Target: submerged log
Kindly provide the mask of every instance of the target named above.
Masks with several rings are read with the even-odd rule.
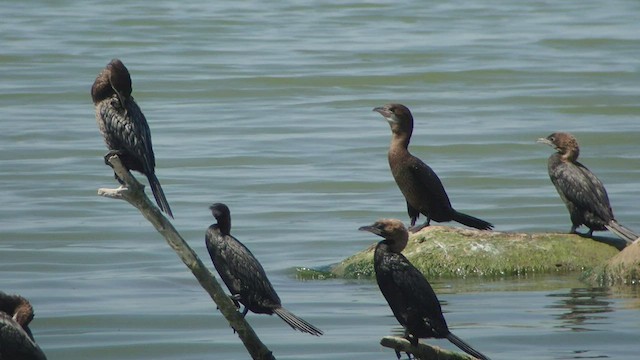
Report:
[[[413,358],[417,360],[472,360],[476,358],[463,353],[450,351],[434,346],[419,342],[417,346],[414,347],[407,339],[395,336],[386,336],[381,339],[380,344],[385,347],[393,349],[398,353],[403,352],[413,354]]]
[[[443,226],[429,226],[410,236],[409,242],[403,253],[409,260],[429,278],[438,277],[488,277],[523,275],[535,273],[579,272],[594,268],[616,255],[620,251],[616,248],[622,246],[615,238],[587,238],[572,234],[550,233],[513,233],[476,230]],[[376,244],[332,266],[329,270],[331,276],[349,278],[374,278],[373,253]]]

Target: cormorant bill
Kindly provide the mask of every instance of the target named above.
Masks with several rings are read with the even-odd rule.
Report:
[[[147,178],[159,208],[173,218],[172,212],[159,182],[155,174],[155,158],[152,146],[150,130],[144,115],[132,96],[132,83],[129,71],[119,59],[113,59],[100,73],[95,80],[91,90],[92,99],[95,106],[96,119],[101,133],[109,150],[105,158],[113,154],[118,154],[125,167],[129,170],[134,170],[144,174]],[[123,182],[116,176],[117,181]]]
[[[239,308],[239,303],[244,304],[243,317],[250,311],[259,314],[268,314],[272,316],[273,312],[294,329],[317,336],[323,335],[322,331],[306,321],[298,317],[282,307],[280,299],[269,280],[262,266],[247,247],[230,234],[231,226],[230,210],[225,204],[215,203],[209,207],[218,223],[209,227],[206,232],[205,241],[206,246],[216,270],[231,293],[231,298]]]
[[[431,219],[437,222],[448,222],[452,220],[467,226],[482,230],[489,230],[494,227],[491,223],[457,211],[453,209],[448,196],[441,181],[434,171],[427,165],[408,151],[408,147],[413,129],[413,118],[411,112],[406,106],[399,104],[388,104],[372,109],[379,113],[389,122],[392,133],[392,137],[388,155],[388,160],[393,177],[406,200],[408,213],[411,220],[411,230],[416,231],[430,224]],[[421,213],[427,218],[424,224],[416,228],[413,227]]]
[[[547,144],[557,151],[548,158],[548,172],[551,180],[569,212],[572,225],[569,233],[577,233],[576,229],[583,224],[590,229],[586,235],[591,237],[594,230],[610,230],[622,239],[630,243],[639,238],[636,233],[620,224],[615,220],[606,190],[602,182],[586,167],[577,161],[579,154],[579,147],[576,139],[572,134],[561,132],[556,132],[544,138],[539,138],[537,142]]]
[[[401,252],[406,246],[408,241],[408,232],[400,220],[392,219],[382,219],[369,226],[360,227],[359,230],[372,233],[385,238],[377,244],[374,254],[374,268],[377,282],[395,317],[405,330],[405,338],[417,347],[418,338],[445,338],[467,353],[479,359],[490,359],[450,332],[450,331],[444,318],[439,301],[433,289],[422,273],[412,265],[409,261]]]
[[[0,359],[7,360],[46,360],[46,356],[35,342],[31,332],[28,326],[34,316],[32,307],[26,299],[17,295],[9,295],[0,291]]]

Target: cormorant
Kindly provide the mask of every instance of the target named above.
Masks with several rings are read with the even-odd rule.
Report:
[[[46,356],[35,342],[31,332],[28,326],[34,316],[32,307],[26,299],[18,295],[9,295],[0,291],[0,359],[5,360],[46,360]]]
[[[595,230],[610,230],[622,239],[630,243],[640,237],[636,233],[618,223],[614,217],[606,190],[602,182],[586,167],[577,161],[579,154],[579,147],[576,139],[572,134],[561,132],[556,132],[544,138],[539,138],[537,142],[546,144],[554,148],[557,152],[551,155],[548,160],[548,172],[551,180],[569,212],[572,225],[569,233],[577,233],[576,229],[583,224],[590,229],[587,234],[590,238]]]
[[[92,99],[95,106],[96,118],[100,131],[110,152],[104,158],[117,153],[125,167],[129,170],[134,170],[144,174],[147,178],[159,208],[173,218],[172,213],[161,186],[155,174],[155,158],[152,146],[150,130],[144,115],[132,96],[132,83],[129,71],[119,59],[113,59],[100,73],[95,80],[91,90]],[[121,179],[115,178],[122,183]]]
[[[440,179],[432,169],[418,158],[414,156],[407,150],[413,130],[413,118],[411,112],[406,106],[399,104],[387,104],[381,107],[377,107],[372,110],[378,112],[389,122],[392,133],[392,137],[388,155],[388,159],[392,175],[406,200],[408,213],[411,219],[411,230],[416,231],[430,224],[431,219],[437,222],[455,221],[468,226],[483,230],[489,230],[494,227],[491,223],[457,211],[453,209],[447,194]],[[421,213],[427,218],[424,224],[416,228],[413,227]]]
[[[441,310],[441,306],[433,289],[422,273],[410,263],[408,259],[401,253],[408,241],[408,232],[400,220],[392,219],[382,219],[369,226],[361,226],[358,230],[370,232],[385,238],[377,244],[374,254],[374,268],[377,282],[395,317],[405,330],[405,337],[416,347],[419,338],[445,338],[467,353],[479,359],[490,359],[450,332]]]
[[[230,210],[225,204],[215,203],[209,207],[218,224],[212,224],[207,230],[205,238],[206,246],[216,270],[231,293],[231,297],[238,308],[240,303],[244,304],[243,317],[250,311],[259,314],[276,314],[292,328],[303,332],[318,336],[324,334],[321,330],[283,308],[280,299],[269,280],[262,266],[247,247],[230,234],[231,226]]]

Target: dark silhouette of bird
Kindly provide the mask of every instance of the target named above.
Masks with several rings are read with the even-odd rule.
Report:
[[[374,253],[374,268],[377,282],[395,317],[405,330],[405,337],[416,347],[419,338],[445,338],[467,353],[479,359],[490,359],[450,332],[443,315],[440,303],[432,287],[422,273],[412,265],[409,261],[401,252],[407,245],[409,235],[407,230],[400,220],[392,219],[382,219],[369,226],[360,227],[359,230],[372,233],[385,238],[377,244]]]
[[[269,280],[262,266],[247,247],[230,234],[231,226],[230,210],[225,204],[215,203],[209,207],[217,222],[207,229],[205,240],[206,246],[216,270],[231,293],[231,298],[238,307],[240,302],[244,306],[243,317],[250,311],[259,314],[276,314],[292,328],[303,332],[318,336],[324,334],[321,330],[282,307],[280,299]]]
[[[543,138],[539,138],[537,142],[547,144],[557,151],[548,158],[548,172],[551,180],[569,212],[572,225],[569,233],[577,233],[578,226],[585,225],[589,230],[587,236],[591,237],[594,231],[610,230],[622,239],[630,243],[639,238],[635,232],[618,223],[614,216],[606,190],[602,182],[586,167],[577,161],[579,154],[579,146],[575,137],[569,133],[557,132]]]
[[[392,137],[388,155],[388,160],[393,177],[406,200],[408,213],[411,220],[411,230],[416,231],[430,224],[430,221],[443,222],[455,221],[467,226],[483,230],[489,230],[494,227],[491,223],[457,211],[452,206],[448,196],[440,179],[430,167],[409,152],[408,147],[413,129],[413,117],[410,111],[406,106],[399,104],[386,104],[386,105],[372,109],[379,113],[389,122],[392,133]],[[418,227],[413,227],[421,213],[427,218],[424,224]]]
[[[9,295],[0,291],[0,359],[5,360],[47,360],[45,355],[36,343],[28,326],[34,317],[32,305],[24,298],[18,295]]]
[[[172,212],[159,182],[155,174],[155,158],[152,146],[150,130],[146,118],[132,96],[132,83],[129,71],[119,59],[113,59],[100,73],[95,80],[91,90],[92,99],[95,106],[96,118],[99,129],[110,152],[105,156],[105,162],[112,154],[117,154],[125,167],[129,170],[134,170],[144,174],[147,178],[159,208],[173,218]],[[116,176],[119,182],[123,182]]]

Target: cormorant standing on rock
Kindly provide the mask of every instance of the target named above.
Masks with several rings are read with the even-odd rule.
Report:
[[[561,132],[556,132],[544,138],[539,138],[537,142],[546,144],[554,148],[557,152],[551,155],[548,160],[548,172],[551,180],[568,210],[572,224],[570,233],[577,233],[576,229],[583,224],[590,229],[586,235],[591,237],[594,230],[610,230],[622,239],[630,243],[639,237],[636,233],[618,223],[614,217],[606,190],[602,182],[586,167],[577,161],[579,154],[579,147],[576,139],[572,134]]]
[[[411,219],[411,230],[416,231],[430,224],[431,220],[442,222],[455,221],[467,226],[482,230],[489,230],[494,227],[491,223],[457,211],[453,209],[447,194],[440,179],[432,169],[418,158],[414,156],[407,150],[413,130],[413,118],[411,112],[406,106],[399,104],[387,104],[372,110],[380,113],[389,123],[392,131],[392,137],[388,155],[388,159],[392,174],[406,200],[408,213]],[[416,228],[413,227],[421,213],[427,218],[424,224]]]
[[[105,161],[111,154],[117,154],[125,167],[129,170],[134,170],[144,174],[147,178],[159,208],[173,218],[172,213],[161,186],[155,174],[155,159],[152,146],[150,130],[145,117],[132,96],[132,83],[129,71],[119,59],[113,59],[100,73],[95,80],[91,90],[92,99],[95,106],[97,123],[110,152],[105,157]]]
[[[0,359],[5,360],[46,360],[46,356],[35,342],[31,332],[28,326],[34,316],[32,307],[26,299],[17,295],[10,295],[0,292]]]
[[[314,335],[319,336],[323,334],[321,330],[283,308],[280,300],[261,265],[248,248],[230,234],[231,226],[230,210],[225,204],[215,203],[209,207],[218,223],[210,226],[207,230],[205,238],[206,247],[217,271],[231,293],[231,298],[239,308],[239,303],[244,304],[243,317],[249,310],[255,313],[272,315],[274,313],[294,329]]]
[[[436,295],[430,284],[421,272],[411,264],[401,252],[407,244],[409,235],[401,220],[391,219],[382,219],[369,226],[361,226],[358,230],[367,231],[385,238],[377,244],[374,254],[374,268],[377,282],[395,317],[405,330],[405,337],[416,347],[419,338],[445,338],[467,353],[479,359],[489,359],[449,331]]]

